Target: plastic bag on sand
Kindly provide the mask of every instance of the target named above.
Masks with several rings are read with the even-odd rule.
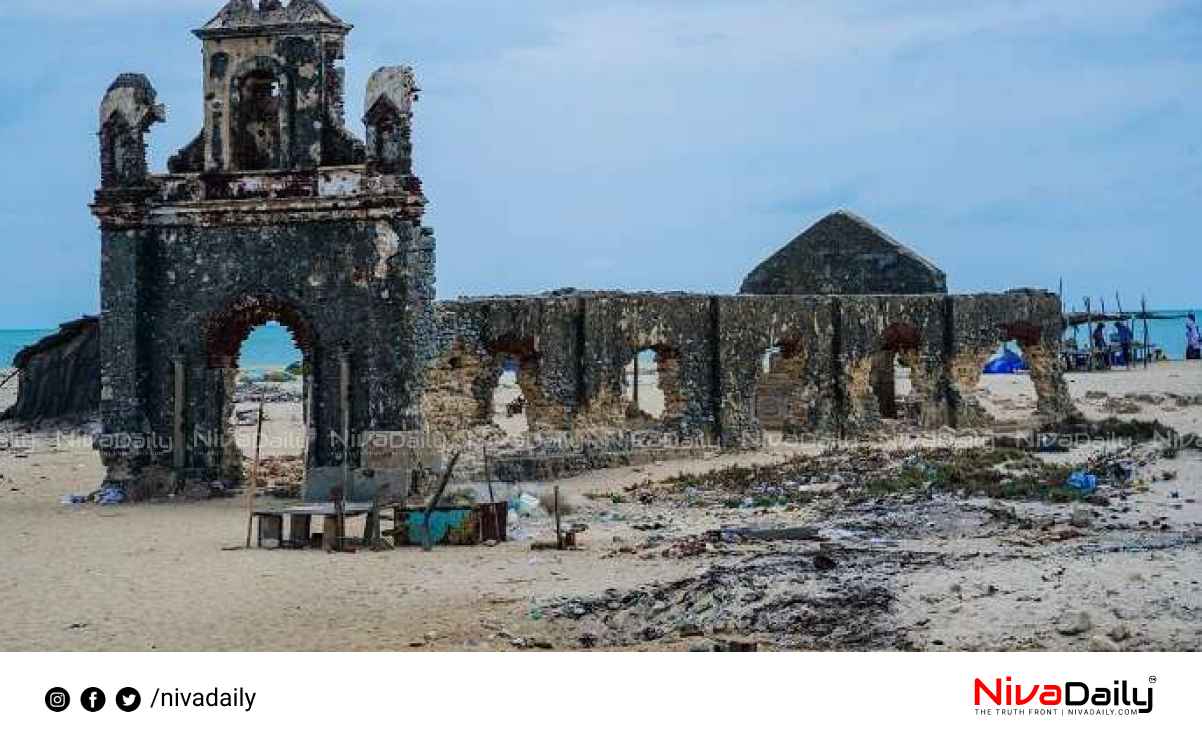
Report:
[[[533,539],[533,535],[524,528],[521,523],[521,519],[515,511],[511,510],[509,512],[507,526],[507,536],[509,541],[516,542],[529,541]]]
[[[125,492],[117,488],[106,488],[101,491],[97,500],[98,504],[102,506],[117,505],[125,502],[126,498]]]
[[[522,493],[511,505],[511,509],[519,515],[526,518],[542,518],[548,515],[542,506],[539,499],[534,495],[527,493]]]
[[[86,496],[72,494],[63,496],[59,502],[63,505],[79,505],[87,502]]]

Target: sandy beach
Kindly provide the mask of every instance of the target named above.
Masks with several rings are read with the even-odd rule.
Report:
[[[559,483],[578,509],[571,521],[588,525],[581,552],[532,552],[528,540],[486,547],[348,554],[237,549],[247,526],[240,499],[127,506],[62,505],[63,495],[89,493],[104,474],[81,425],[56,429],[0,428],[0,522],[9,528],[0,548],[0,650],[496,650],[539,647],[578,648],[684,649],[701,643],[751,637],[765,649],[804,648],[966,650],[1202,650],[1202,531],[1202,454],[1185,449],[1169,460],[1157,444],[1147,443],[1123,455],[1137,464],[1130,484],[1109,489],[1106,505],[1023,500],[1002,504],[974,493],[855,495],[834,482],[793,486],[808,496],[785,505],[737,506],[748,493],[664,483],[683,474],[698,477],[736,465],[770,468],[795,458],[835,456],[816,447],[760,452],[597,472]],[[733,621],[692,631],[625,633],[622,624],[675,615],[674,588],[706,571],[768,558],[815,560],[828,553],[839,568],[793,576],[799,590],[886,591],[888,610],[873,618],[873,636],[825,635],[793,646],[779,638],[810,636]],[[1090,419],[1158,420],[1184,433],[1202,431],[1202,364],[1174,363],[1140,371],[1069,375],[1069,386],[1078,405]],[[732,526],[821,529],[824,543],[716,544],[691,551],[699,535]],[[1035,395],[1025,377],[986,377],[987,404],[1000,419],[1031,420]],[[933,444],[916,434],[873,446],[884,460],[908,468]],[[299,427],[299,405],[268,405],[268,437]],[[1102,443],[1039,457],[1050,466],[1080,463],[1119,445]],[[605,610],[645,586],[660,586],[655,611]],[[523,522],[524,531],[539,539],[554,534],[550,518]],[[499,418],[517,429],[520,418],[505,419],[502,407],[519,393],[512,383],[498,393]],[[826,604],[814,604],[808,622],[821,626]],[[0,391],[0,408],[12,404],[16,386]],[[842,454],[834,466],[840,472],[858,455]],[[267,451],[270,457],[297,453],[283,445]],[[642,398],[655,400],[653,381]]]

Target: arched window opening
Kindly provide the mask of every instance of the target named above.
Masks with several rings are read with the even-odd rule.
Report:
[[[280,83],[270,71],[256,71],[243,76],[236,85],[236,106],[232,146],[236,169],[243,170],[266,170],[283,168],[286,164],[282,152],[282,131],[281,126],[285,110]]]

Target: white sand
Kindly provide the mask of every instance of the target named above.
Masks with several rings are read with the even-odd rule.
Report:
[[[694,573],[698,562],[663,559],[599,559],[613,549],[614,536],[633,544],[645,538],[626,523],[601,520],[604,510],[632,518],[672,518],[681,534],[713,527],[715,519],[696,509],[591,502],[579,519],[590,523],[585,552],[530,553],[528,544],[351,555],[282,551],[222,551],[243,541],[246,523],[240,501],[110,507],[59,505],[62,494],[89,492],[104,476],[97,457],[84,440],[57,439],[53,433],[14,436],[9,429],[0,446],[0,523],[6,527],[0,546],[0,650],[389,650],[424,642],[431,649],[505,649],[509,641],[497,631],[553,640],[560,648],[574,647],[570,628],[529,619],[530,604],[558,596],[622,589]],[[900,610],[928,622],[920,632],[952,649],[1085,649],[1088,638],[1061,637],[1051,629],[1063,611],[1086,609],[1107,626],[1128,615],[1137,635],[1127,649],[1202,649],[1196,618],[1202,599],[1197,583],[1202,566],[1198,548],[1162,553],[1123,552],[1075,558],[1065,550],[1060,573],[1049,578],[1049,564],[1028,559],[1056,548],[1031,549],[1023,559],[958,561],[920,574],[900,590]],[[1085,395],[1104,392],[1123,401],[1137,394],[1202,394],[1202,365],[1173,364],[1144,372],[1073,375],[1069,386],[1089,416],[1103,417],[1102,401]],[[1189,497],[1202,492],[1202,458],[1183,454],[1178,461],[1156,464],[1148,471],[1177,470],[1177,481],[1152,484],[1123,518],[1131,522],[1163,517],[1177,529],[1202,522],[1202,506],[1170,498],[1174,491]],[[777,451],[587,474],[563,483],[567,494],[621,492],[623,487],[685,471],[697,472],[734,463],[771,463],[785,456]],[[1184,430],[1202,430],[1202,406],[1141,402],[1136,417],[1157,417]],[[1017,415],[1034,411],[1034,399],[1024,400],[1020,379],[991,377],[984,382],[996,403]],[[992,539],[960,540],[952,534],[904,546],[970,554],[1008,549]],[[270,429],[296,427],[299,421],[284,408],[269,407]],[[1000,594],[977,599],[951,598],[952,583],[974,596],[995,585]],[[549,521],[533,525],[543,537],[551,536]],[[11,403],[12,390],[2,391],[0,404]]]

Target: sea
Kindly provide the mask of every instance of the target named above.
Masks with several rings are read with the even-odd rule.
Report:
[[[284,368],[301,360],[301,355],[287,329],[277,324],[270,324],[255,330],[243,346],[240,366],[246,370]],[[1183,321],[1149,321],[1149,332],[1152,342],[1163,347],[1170,359],[1181,360],[1185,354],[1185,333]],[[0,329],[0,368],[9,368],[16,353],[55,331],[47,329],[13,330]],[[1082,327],[1078,332],[1078,342],[1088,346],[1088,330]],[[1142,323],[1137,322],[1135,329],[1137,339],[1142,340],[1143,330]],[[1182,315],[1185,311],[1169,310],[1164,312]]]
[[[244,344],[239,362],[240,367],[244,370],[282,369],[301,361],[302,357],[287,329],[277,324],[269,324],[254,331]],[[55,331],[46,329],[28,330],[0,330],[0,368],[11,367],[13,358],[24,348]]]

